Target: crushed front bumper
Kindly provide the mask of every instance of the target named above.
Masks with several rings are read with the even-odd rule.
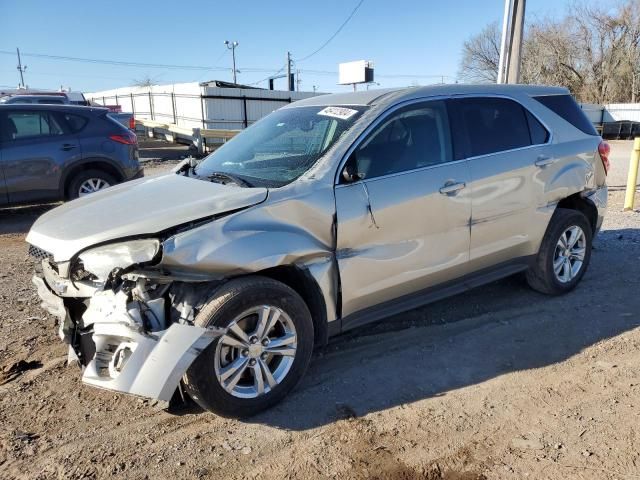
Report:
[[[82,377],[83,383],[109,390],[136,395],[168,402],[175,391],[181,378],[194,360],[213,340],[223,333],[218,329],[206,329],[187,324],[174,323],[164,330],[149,332],[142,330],[139,319],[140,312],[130,307],[123,296],[109,291],[97,292],[89,301],[89,306],[82,316],[86,334],[90,334],[95,348],[92,358],[87,358]],[[44,279],[34,275],[32,280],[42,301],[41,306],[60,321],[59,335],[70,347],[70,352],[78,347],[73,343],[79,328],[76,320],[72,319],[63,299],[52,291]]]

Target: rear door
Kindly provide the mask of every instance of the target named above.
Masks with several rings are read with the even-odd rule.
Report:
[[[537,251],[537,244],[548,221],[548,213],[540,203],[544,196],[545,182],[539,179],[539,172],[547,163],[553,161],[547,144],[550,134],[539,120],[515,100],[501,97],[466,97],[451,100],[452,120],[456,151],[469,160],[470,178],[470,196],[472,204],[470,258],[470,264],[473,270],[479,270],[533,254]]]
[[[9,203],[16,204],[37,201],[61,199],[61,176],[64,165],[81,158],[80,143],[65,121],[63,115],[51,110],[33,109],[4,110],[3,122],[8,128],[8,139],[3,143],[2,156],[2,164],[4,172]]]
[[[335,190],[337,217],[337,253],[341,284],[342,312],[343,316],[416,292],[460,276],[466,272],[469,253],[469,223],[471,205],[466,186],[469,181],[468,163],[464,160],[456,162],[453,157],[446,102],[439,100],[411,104],[385,116],[359,144],[346,163],[364,179],[338,185]]]

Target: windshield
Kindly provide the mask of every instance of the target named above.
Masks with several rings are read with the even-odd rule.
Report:
[[[198,166],[195,172],[199,177],[209,177],[226,174],[241,179],[247,186],[278,187],[288,184],[299,177],[312,167],[323,154],[355,123],[366,107],[335,107],[317,106],[309,107],[285,108],[272,113],[239,134],[203,160]]]

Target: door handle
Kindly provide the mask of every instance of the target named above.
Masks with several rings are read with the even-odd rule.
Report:
[[[456,193],[460,190],[466,187],[466,183],[462,182],[455,183],[453,182],[447,182],[444,186],[439,189],[439,192],[444,195],[452,195]]]
[[[76,148],[76,145],[72,144],[63,144],[61,148],[61,150],[66,151],[68,151]]]
[[[535,163],[536,167],[544,167],[552,164],[556,162],[557,160],[556,158],[544,155],[539,155]]]

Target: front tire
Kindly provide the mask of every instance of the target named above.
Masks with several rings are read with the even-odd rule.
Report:
[[[584,214],[575,210],[558,208],[554,213],[541,244],[535,263],[527,273],[527,281],[531,288],[545,294],[556,295],[562,294],[572,290],[578,284],[588,267],[592,249],[592,230],[588,220]]]
[[[222,285],[196,317],[194,323],[201,327],[215,326],[226,329],[227,333],[214,342],[197,357],[183,378],[185,389],[191,398],[203,408],[224,416],[243,417],[253,415],[274,405],[296,386],[307,370],[313,349],[314,331],[311,315],[303,299],[293,290],[280,282],[268,278],[255,276],[232,280]]]

